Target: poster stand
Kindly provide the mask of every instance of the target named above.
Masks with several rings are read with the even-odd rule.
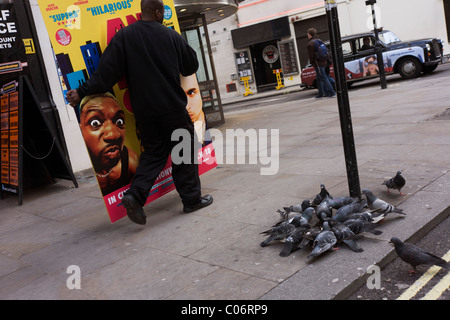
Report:
[[[33,184],[33,179],[38,184],[42,185],[45,180],[54,180],[56,178],[71,180],[78,189],[78,184],[74,175],[69,161],[66,157],[59,141],[41,107],[35,91],[27,76],[21,75],[18,82],[18,115],[16,120],[13,120],[12,111],[10,111],[9,127],[14,129],[17,125],[17,131],[10,129],[10,137],[9,152],[16,150],[17,156],[16,160],[10,157],[9,169],[10,177],[9,184],[5,184],[2,180],[1,189],[1,199],[7,191],[18,195],[18,205],[22,205],[23,199],[24,182]],[[17,141],[13,136],[12,132],[17,132]],[[17,124],[12,123],[17,120]]]

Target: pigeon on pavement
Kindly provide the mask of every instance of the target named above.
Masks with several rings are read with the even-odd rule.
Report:
[[[385,201],[375,196],[371,191],[367,189],[363,189],[362,192],[366,197],[369,209],[373,210],[377,210],[377,212],[384,213],[388,213],[393,212],[406,215],[403,211],[402,209],[397,208],[393,205],[392,205]]]
[[[359,213],[363,211],[363,209],[366,205],[366,200],[361,200],[363,201],[354,202],[339,208],[331,219],[333,221],[337,222],[341,222],[346,220],[348,215],[355,213]]]
[[[283,219],[276,223],[273,227],[276,227],[285,224],[294,224],[295,227],[300,227],[298,226],[309,224],[310,220],[311,221],[312,217],[315,213],[315,209],[312,207],[307,207],[303,213],[295,215],[295,216],[289,219]]]
[[[359,200],[358,198],[350,197],[336,197],[332,198],[327,198],[327,200],[329,204],[332,208],[337,209],[341,208],[343,206],[350,204]]]
[[[405,196],[405,194],[401,192],[401,189],[405,186],[406,182],[406,181],[402,175],[402,173],[401,171],[397,171],[396,175],[393,177],[383,182],[382,185],[386,185],[387,189],[387,193],[391,193],[389,189],[395,189],[399,191],[400,193],[400,195]]]
[[[311,201],[306,199],[307,200],[303,200],[302,203],[294,205],[287,207],[283,207],[284,210],[288,213],[294,212],[296,213],[300,213],[304,211],[307,208],[311,206]]]
[[[337,243],[337,239],[334,233],[332,232],[330,227],[326,221],[323,225],[324,227],[322,231],[317,235],[313,243],[314,248],[313,249],[307,257],[308,259],[310,258],[317,257],[325,252],[329,250],[332,250],[334,245]]]
[[[365,211],[363,212],[354,213],[347,215],[345,222],[347,220],[353,219],[357,219],[369,222],[373,222],[374,220],[370,211]]]
[[[332,216],[332,207],[330,207],[328,201],[324,200],[317,206],[316,211],[316,215],[319,220],[323,222],[330,219]]]
[[[314,226],[304,233],[303,238],[300,243],[299,246],[300,249],[305,247],[309,244],[312,244],[317,236],[321,231],[322,233],[322,228],[319,226]]]
[[[345,225],[356,234],[359,234],[363,232],[367,232],[371,233],[375,235],[379,235],[383,232],[382,231],[375,229],[376,225],[368,221],[361,219],[356,218],[354,219],[349,219],[344,221],[343,224]]]
[[[337,241],[338,244],[342,242],[349,246],[352,251],[356,252],[360,252],[364,251],[363,249],[359,247],[355,240],[358,236],[346,225],[342,223],[329,222],[331,227],[332,232],[335,234]]]
[[[313,205],[319,205],[326,197],[332,198],[330,194],[323,183],[322,185],[321,183],[320,188],[321,189],[319,193],[319,194],[316,195],[312,202],[313,202]]]
[[[277,240],[282,240],[289,236],[289,235],[295,231],[296,227],[294,224],[288,223],[286,223],[281,225],[270,229],[260,233],[266,235],[270,236],[259,245],[262,247],[268,246],[270,242]]]
[[[409,273],[416,273],[416,267],[420,265],[436,265],[444,268],[449,269],[450,263],[412,244],[403,242],[399,239],[395,237],[390,239],[390,243],[393,243],[396,251],[401,260],[411,265],[413,269]]]
[[[294,251],[298,249],[300,243],[303,239],[304,234],[310,229],[310,228],[309,224],[308,226],[303,226],[296,228],[294,232],[289,235],[285,240],[285,243],[283,248],[279,255],[283,257],[287,257],[288,256]]]

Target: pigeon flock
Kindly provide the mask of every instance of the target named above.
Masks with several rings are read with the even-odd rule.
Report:
[[[377,229],[389,213],[406,215],[403,210],[377,197],[369,189],[362,189],[363,199],[351,197],[335,197],[331,196],[324,184],[320,184],[320,191],[312,200],[306,199],[299,204],[289,206],[277,211],[280,215],[281,219],[269,229],[260,233],[268,238],[260,243],[260,247],[265,247],[276,241],[284,243],[280,256],[286,257],[298,249],[310,250],[307,259],[315,258],[329,251],[337,250],[342,244],[347,246],[354,252],[363,252],[362,248],[358,245],[357,240],[364,237],[364,233],[379,235],[383,232]],[[405,243],[393,236],[390,242],[394,244],[396,252],[401,259],[413,267],[411,272],[415,272],[416,266],[424,264],[435,265],[448,268],[450,264],[444,260],[411,244]],[[406,183],[401,171],[397,171],[396,175],[381,184],[387,186],[387,192],[390,193],[389,189],[398,190],[401,196],[406,195],[401,192]]]

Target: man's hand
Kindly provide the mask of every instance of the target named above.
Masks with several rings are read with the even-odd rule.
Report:
[[[69,103],[72,107],[76,107],[79,103],[81,100],[78,94],[77,90],[73,90],[75,89],[68,91],[66,97]]]

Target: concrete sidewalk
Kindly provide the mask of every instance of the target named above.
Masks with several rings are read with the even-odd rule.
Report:
[[[25,193],[22,207],[17,205],[17,198],[10,195],[0,202],[0,299],[178,299],[182,300],[245,299],[335,299],[344,298],[365,281],[365,270],[375,263],[382,266],[395,257],[393,249],[387,242],[392,236],[414,240],[449,215],[450,197],[450,120],[444,115],[450,108],[448,88],[450,69],[448,65],[442,65],[431,75],[408,81],[389,81],[387,90],[381,90],[378,85],[357,87],[349,91],[361,186],[370,189],[381,198],[401,207],[408,215],[403,218],[393,215],[380,228],[384,233],[358,242],[365,252],[355,253],[345,248],[311,261],[306,260],[309,250],[300,250],[285,258],[278,257],[283,245],[275,244],[262,248],[258,245],[265,239],[260,233],[279,220],[276,210],[315,196],[322,182],[333,196],[349,195],[338,111],[336,99],[315,99],[305,92],[304,98],[294,102],[226,113],[226,123],[219,128],[225,135],[226,129],[279,129],[279,169],[276,175],[260,175],[260,169],[268,164],[242,164],[226,163],[201,176],[203,191],[214,196],[213,205],[191,214],[182,214],[182,206],[177,194],[173,192],[146,206],[147,226],[132,224],[127,218],[110,224],[92,171],[77,173],[79,188],[74,188],[72,182],[64,181]],[[381,183],[395,174],[396,170],[403,170],[407,183],[402,192],[408,193],[404,198],[393,191],[389,196]],[[78,265],[81,271],[81,290],[68,290],[66,283],[68,278],[67,267]],[[257,155],[266,154],[267,150],[258,150]]]

